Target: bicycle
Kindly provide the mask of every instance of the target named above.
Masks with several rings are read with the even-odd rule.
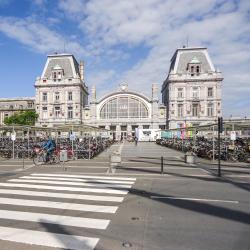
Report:
[[[33,162],[36,166],[46,164],[56,164],[60,163],[60,159],[58,155],[54,152],[50,155],[47,156],[47,150],[46,150],[42,148],[36,148],[34,149],[33,158]]]

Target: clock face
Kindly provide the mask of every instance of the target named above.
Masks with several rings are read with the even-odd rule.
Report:
[[[124,91],[127,89],[127,85],[126,84],[122,84],[121,86],[121,90]]]

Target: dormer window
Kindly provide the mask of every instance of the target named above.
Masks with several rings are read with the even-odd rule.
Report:
[[[52,78],[54,82],[58,81],[62,81],[61,80],[64,74],[64,71],[63,70],[58,64],[54,66],[52,70]]]
[[[188,63],[187,68],[187,70],[190,74],[192,76],[199,75],[201,72],[201,62],[195,57]]]

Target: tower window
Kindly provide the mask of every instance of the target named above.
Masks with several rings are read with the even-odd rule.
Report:
[[[42,96],[42,101],[47,102],[47,93],[45,91]]]
[[[183,104],[178,104],[178,117],[183,117]]]
[[[212,117],[213,115],[213,105],[211,102],[209,105],[208,103],[207,110],[207,115],[208,117]]]
[[[60,106],[55,106],[55,117],[57,117],[58,118],[60,114]]]
[[[213,97],[213,89],[214,88],[210,87],[208,89],[208,97]]]
[[[183,98],[183,88],[178,88],[177,91],[177,97],[179,98]]]
[[[72,92],[68,92],[68,100],[71,101],[73,100],[73,97]]]
[[[74,107],[70,106],[68,108],[68,119],[72,119],[73,117],[73,108]]]
[[[197,117],[198,115],[198,104],[193,104],[192,107],[192,116]]]

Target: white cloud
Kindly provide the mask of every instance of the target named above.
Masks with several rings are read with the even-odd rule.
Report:
[[[250,48],[249,36],[250,32],[249,18],[247,13],[250,9],[250,5],[243,1],[237,3],[234,1],[225,1],[207,0],[194,2],[190,0],[184,1],[161,1],[155,0],[141,1],[137,0],[133,1],[118,1],[106,0],[100,1],[95,0],[87,2],[85,13],[87,17],[82,19],[80,26],[93,40],[101,41],[100,44],[104,47],[112,48],[117,45],[124,44],[131,47],[145,44],[149,49],[148,55],[140,60],[139,62],[121,75],[120,82],[125,81],[138,90],[146,90],[149,95],[152,82],[157,82],[161,84],[166,77],[168,70],[170,58],[177,47],[181,47],[186,41],[188,36],[190,46],[208,46],[214,64],[221,69],[225,78],[223,85],[223,96],[225,104],[225,113],[230,112],[233,104],[230,100],[231,96],[234,96],[234,103],[240,103],[242,99],[247,98],[244,93],[250,93],[250,87],[249,83],[246,79],[250,79],[249,70],[241,65],[247,65],[250,69],[250,55],[248,52]],[[235,96],[236,88],[238,95]],[[241,108],[237,110],[241,113]]]
[[[9,37],[17,40],[28,47],[37,52],[48,53],[57,51],[58,52],[63,52],[66,43],[68,52],[76,54],[81,56],[86,54],[83,48],[79,43],[72,41],[68,41],[61,35],[51,30],[43,24],[37,22],[31,18],[24,19],[20,19],[12,17],[0,17],[0,31],[4,33]]]

